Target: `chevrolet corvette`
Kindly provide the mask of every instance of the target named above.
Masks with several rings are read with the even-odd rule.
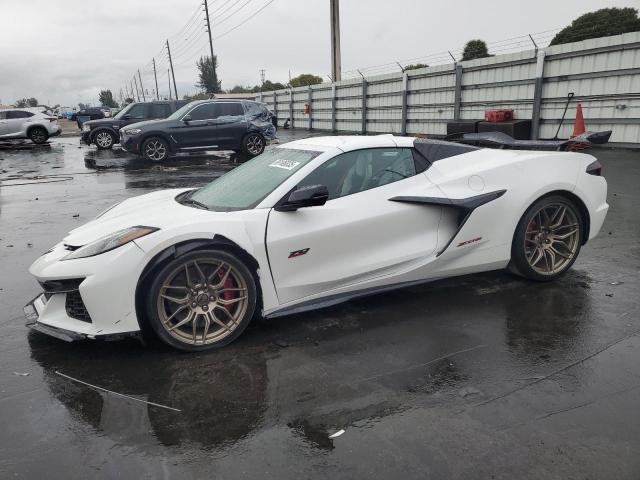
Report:
[[[606,186],[598,160],[584,153],[491,149],[441,141],[384,135],[305,138],[272,148],[203,187],[159,191],[132,198],[115,205],[77,229],[35,261],[30,269],[44,291],[24,307],[31,328],[66,340],[108,338],[150,331],[170,346],[191,352],[223,347],[238,337],[254,316],[274,317],[326,306],[356,297],[453,276],[505,268],[532,281],[550,281],[565,273],[574,263],[583,245],[598,234],[607,213]]]

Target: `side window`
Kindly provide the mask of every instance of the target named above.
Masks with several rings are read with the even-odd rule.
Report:
[[[3,120],[7,118],[7,116],[6,116],[8,112],[6,112],[0,111],[0,120]]]
[[[216,103],[215,106],[216,113],[215,118],[226,116],[244,116],[244,109],[241,103],[237,102],[238,103]]]
[[[215,110],[215,104],[209,103],[210,104],[205,104],[197,106],[196,108],[192,110],[189,114],[193,120],[202,120],[213,119],[217,117]]]
[[[24,111],[9,111],[5,113],[7,114],[6,118],[9,119],[18,119],[32,117],[34,114],[30,112]]]
[[[156,119],[163,119],[167,117],[171,114],[171,110],[169,104],[151,104],[150,109],[149,118]]]
[[[137,104],[132,107],[127,113],[128,114],[130,119],[143,119],[145,118],[146,106],[142,104]]]
[[[407,148],[376,148],[352,151],[337,156],[321,165],[304,179],[298,186],[305,186],[321,184],[326,186],[329,192],[329,200],[375,188],[416,175],[416,169],[411,149]]]

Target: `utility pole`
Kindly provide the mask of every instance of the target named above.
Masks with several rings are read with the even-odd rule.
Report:
[[[169,100],[173,99],[172,98],[171,89],[171,84],[170,71],[171,70],[167,69],[168,80],[169,92]]]
[[[137,100],[138,102],[140,101],[139,96],[139,94],[137,86],[137,82],[134,75],[133,79],[135,82],[135,92],[137,96]],[[133,82],[131,85],[132,93],[133,91]]]
[[[330,0],[331,31],[331,49],[332,71],[332,77],[334,81],[341,81],[341,64],[340,41],[339,9],[339,0]]]
[[[159,100],[159,95],[157,77],[156,66],[155,62],[155,58],[153,58],[153,66],[155,83],[156,91],[156,99]]]
[[[171,73],[173,81],[174,91],[175,95],[175,99],[178,100],[177,86],[176,86],[174,69],[173,67],[171,53],[169,43],[167,38],[166,44],[168,53],[168,54],[170,65]]]
[[[261,85],[265,83],[265,69],[260,69],[259,72],[260,72],[261,80]]]
[[[138,68],[138,76],[140,83],[140,88],[142,92],[143,97],[143,101],[146,102],[146,99],[144,90],[141,78],[140,71]]]
[[[210,20],[209,15],[208,4],[208,0],[204,0],[204,4],[206,16],[207,28],[209,38],[210,50],[210,55],[212,71],[212,81],[214,90],[216,89],[217,85],[217,81],[215,69],[214,55],[212,41],[212,36]],[[216,92],[209,92],[214,93]]]

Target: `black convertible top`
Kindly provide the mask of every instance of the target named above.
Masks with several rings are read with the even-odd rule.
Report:
[[[414,140],[414,148],[427,159],[430,163],[446,158],[470,152],[480,148],[474,146],[438,140],[417,138],[419,139]]]

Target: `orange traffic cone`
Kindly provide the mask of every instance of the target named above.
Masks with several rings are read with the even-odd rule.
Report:
[[[576,118],[573,131],[571,138],[577,137],[577,136],[582,134],[586,131],[584,119],[581,105],[582,104],[578,103],[576,109]]]

